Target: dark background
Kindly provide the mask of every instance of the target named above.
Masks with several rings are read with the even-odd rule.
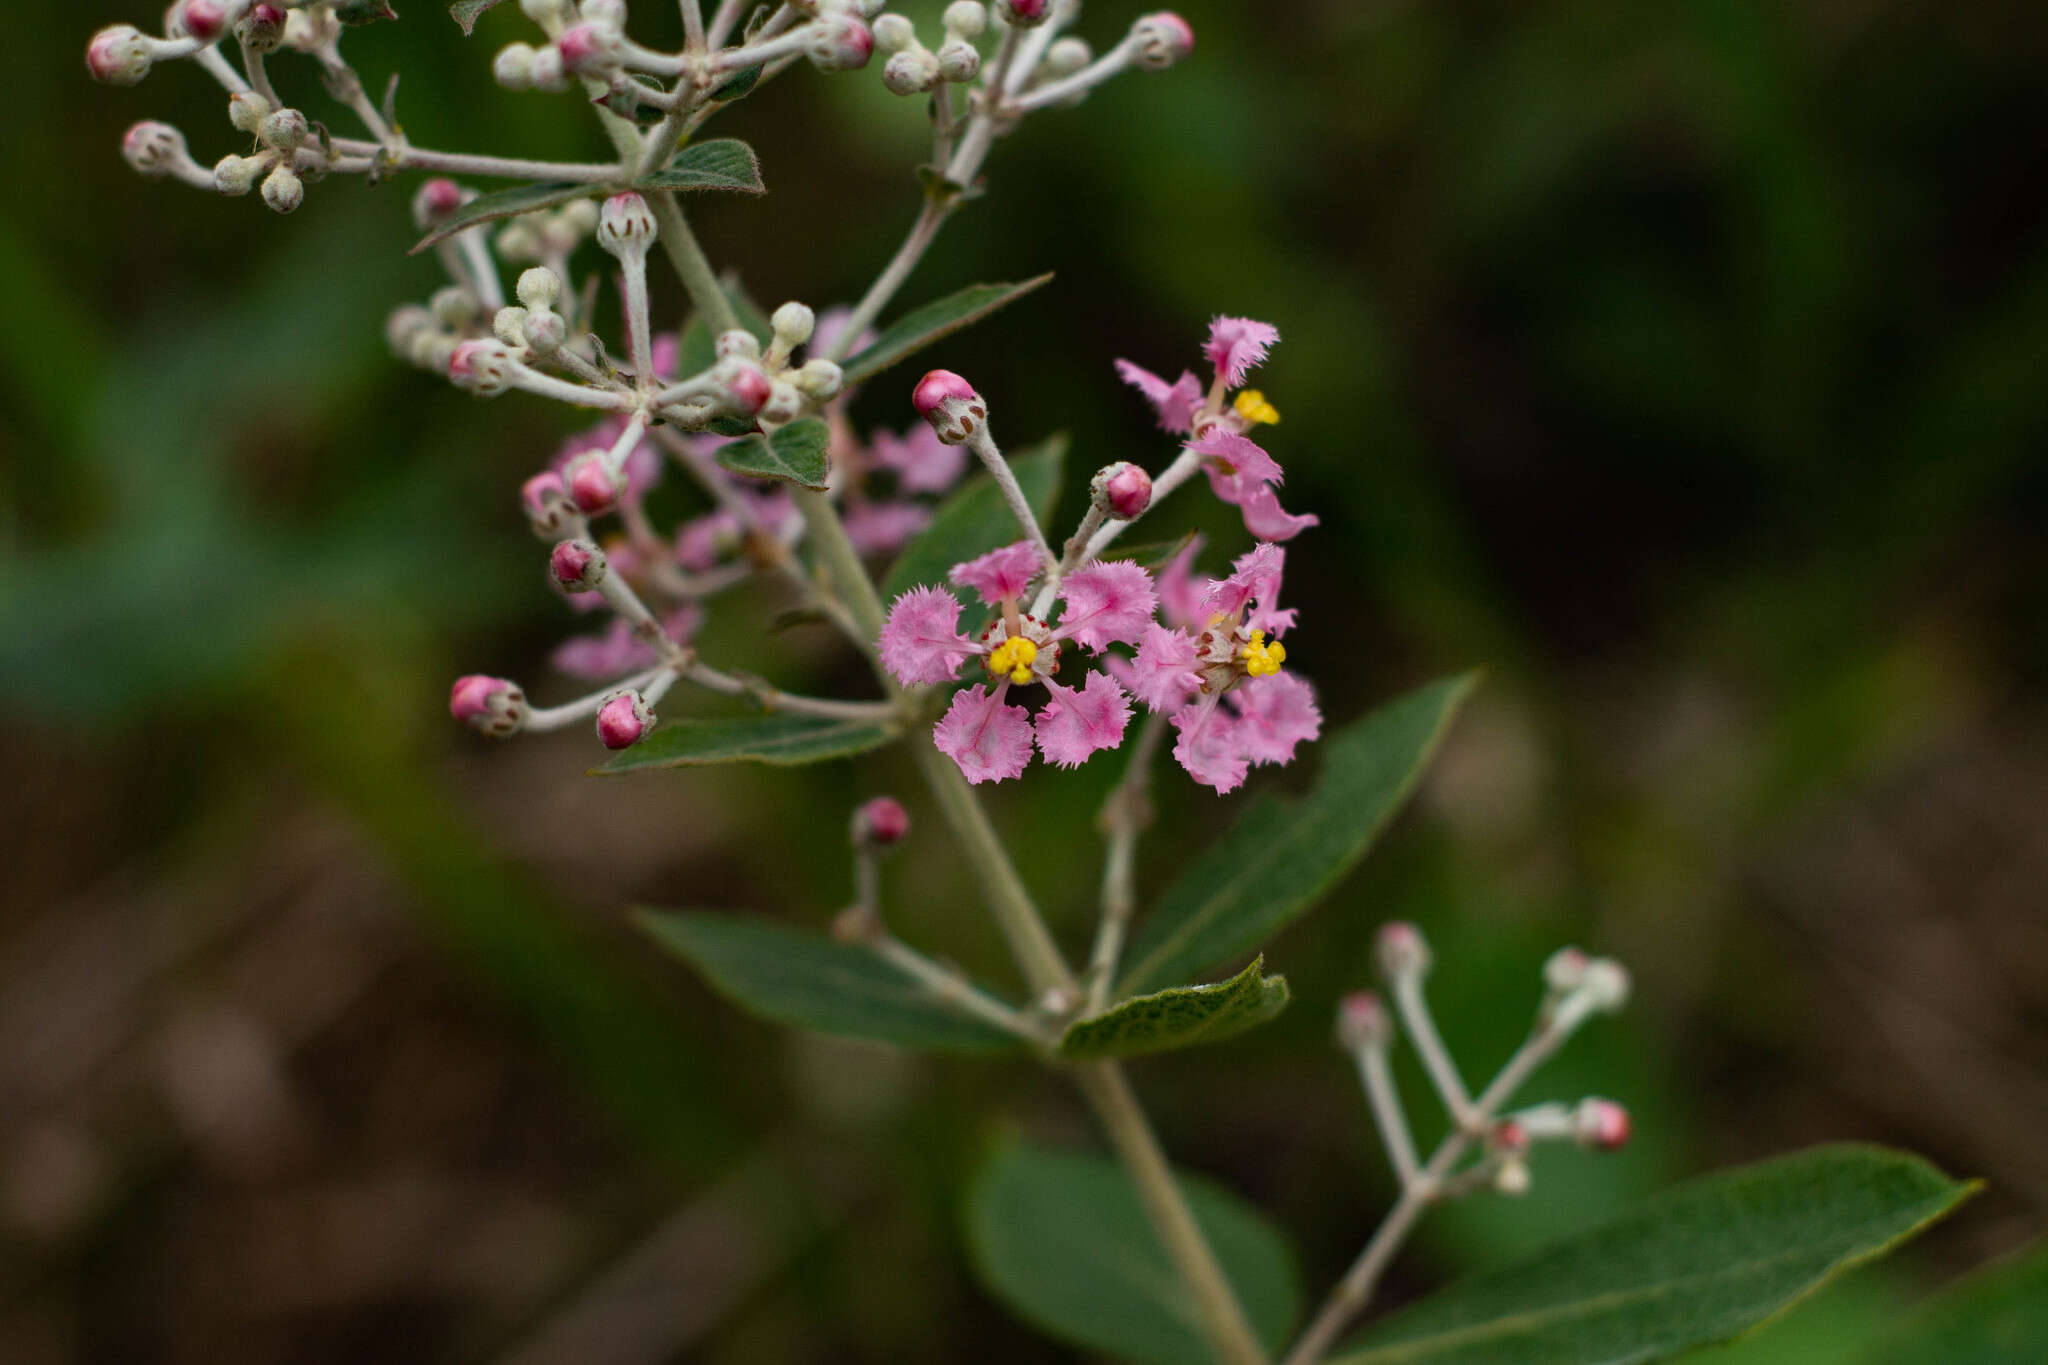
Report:
[[[1405,1298],[1686,1173],[1831,1137],[1905,1144],[1992,1187],[1948,1227],[1721,1359],[1829,1365],[1934,1283],[2038,1233],[2048,1206],[2048,730],[2042,538],[2048,471],[2048,27],[2037,4],[1776,0],[1190,4],[1197,59],[1032,121],[992,159],[993,193],[961,214],[903,300],[1056,269],[1056,284],[931,357],[978,380],[1007,440],[1074,433],[1073,489],[1100,462],[1169,454],[1109,361],[1189,364],[1211,312],[1271,318],[1286,338],[1264,373],[1290,505],[1325,519],[1290,548],[1291,654],[1340,722],[1424,678],[1483,663],[1490,677],[1413,808],[1361,872],[1271,950],[1298,1003],[1244,1040],[1134,1068],[1170,1152],[1263,1203],[1296,1237],[1312,1291],[1344,1265],[1391,1194],[1352,1080],[1326,1036],[1335,997],[1367,980],[1373,927],[1410,916],[1438,945],[1435,995],[1468,1072],[1494,1066],[1524,1027],[1543,953],[1566,940],[1626,958],[1640,987],[1624,1018],[1594,1027],[1534,1093],[1616,1095],[1636,1112],[1638,1141],[1618,1159],[1546,1151],[1526,1201],[1480,1200],[1429,1222],[1390,1285]],[[535,400],[478,404],[384,355],[383,314],[436,282],[409,244],[408,189],[316,184],[295,218],[131,175],[117,144],[138,117],[177,122],[204,163],[237,146],[212,83],[180,63],[131,91],[92,87],[79,56],[98,23],[155,17],[146,2],[27,3],[6,17],[0,224],[0,829],[0,1360],[54,1362],[1067,1360],[976,1289],[959,1242],[957,1189],[1001,1131],[1091,1142],[1088,1119],[1060,1081],[1025,1067],[925,1061],[786,1036],[736,1015],[623,927],[628,902],[750,908],[821,927],[849,892],[838,831],[854,799],[896,791],[924,826],[888,881],[905,935],[1008,983],[998,943],[900,754],[872,764],[627,782],[587,781],[588,735],[490,746],[446,719],[448,679],[478,668],[533,680],[566,628],[512,497],[564,427]],[[719,121],[760,149],[772,195],[695,205],[706,245],[765,302],[854,297],[911,219],[923,120],[868,73],[827,79],[801,67]],[[348,43],[373,90],[401,67],[400,115],[422,145],[587,159],[605,148],[575,99],[497,92],[488,55],[531,29],[508,3],[467,44],[430,0]],[[1101,763],[1067,776],[1040,769],[992,801],[1065,941],[1079,952],[1091,917]],[[861,685],[849,659],[804,631],[757,643],[767,594],[716,613],[706,653],[815,690]],[[1173,779],[1142,867],[1151,889],[1235,807]],[[864,419],[909,421],[902,373],[861,396]],[[1081,31],[1107,47],[1130,13],[1094,0]],[[278,59],[285,87],[330,118],[307,65]],[[672,7],[641,0],[636,35],[663,41]],[[1235,549],[1229,521],[1192,496],[1180,507]]]

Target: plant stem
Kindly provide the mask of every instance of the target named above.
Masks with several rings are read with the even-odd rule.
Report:
[[[857,305],[828,351],[827,359],[843,360],[892,299],[920,261],[951,211],[951,206],[928,198],[911,230],[897,252]]]
[[[1101,896],[1101,917],[1087,973],[1089,1015],[1100,1013],[1109,1005],[1126,932],[1135,906],[1133,883],[1136,841],[1150,818],[1147,797],[1150,768],[1165,729],[1165,716],[1153,712],[1141,725],[1124,776],[1106,800],[1101,817],[1107,840]]]
[[[736,313],[692,231],[673,192],[661,191],[648,197],[658,227],[659,239],[694,305],[704,317],[714,335],[739,328],[740,324]]]
[[[1208,1338],[1225,1365],[1264,1365],[1267,1357],[1250,1330],[1237,1299],[1185,1199],[1146,1118],[1120,1068],[1113,1061],[1088,1063],[1074,1069],[1076,1081],[1093,1107],[1111,1143],[1136,1184],[1150,1220],[1168,1256],[1192,1292]]]

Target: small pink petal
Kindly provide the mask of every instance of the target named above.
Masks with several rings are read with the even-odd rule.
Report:
[[[1119,376],[1143,395],[1154,408],[1161,430],[1184,433],[1191,430],[1195,413],[1201,405],[1204,397],[1200,383],[1192,373],[1185,371],[1175,383],[1169,384],[1162,378],[1128,361],[1121,359],[1115,362]]]
[[[953,759],[971,784],[1019,777],[1033,753],[1033,734],[1028,713],[1023,707],[1004,705],[1001,699],[1007,689],[1006,683],[994,691],[979,685],[957,691],[947,712],[934,727],[933,738],[936,748]]]
[[[1244,318],[1220,316],[1212,321],[1205,354],[1226,387],[1237,388],[1250,371],[1264,361],[1270,347],[1279,341],[1279,333],[1272,325]]]
[[[1286,672],[1248,680],[1227,695],[1238,714],[1235,737],[1244,755],[1255,764],[1283,764],[1292,760],[1297,744],[1318,738],[1322,719],[1312,686],[1293,672]]]
[[[1159,572],[1156,583],[1163,614],[1168,624],[1178,628],[1188,628],[1202,618],[1201,604],[1202,588],[1196,581],[1192,572],[1193,563],[1203,544],[1199,535],[1192,537]]]
[[[843,519],[848,537],[857,552],[867,556],[896,551],[928,524],[931,518],[930,508],[917,503],[896,500],[884,501],[864,500],[850,503],[844,508]]]
[[[1319,517],[1313,514],[1288,514],[1281,506],[1277,495],[1270,486],[1261,486],[1242,499],[1239,505],[1248,532],[1261,541],[1282,542],[1289,540],[1302,531],[1319,524]]]
[[[656,657],[652,647],[638,638],[626,621],[616,618],[602,634],[573,637],[558,647],[549,660],[556,670],[571,677],[594,680],[609,680],[654,664]]]
[[[1173,756],[1195,780],[1226,794],[1243,783],[1249,764],[1240,751],[1234,732],[1236,721],[1219,708],[1214,697],[1187,704],[1172,715],[1171,720],[1178,734]]]
[[[1177,706],[1199,687],[1200,680],[1193,667],[1199,653],[1195,641],[1180,631],[1154,625],[1147,628],[1134,662],[1131,689],[1147,706],[1156,711],[1164,711]]]
[[[997,549],[975,559],[954,565],[950,572],[950,580],[957,586],[974,588],[989,605],[999,605],[1004,601],[1021,599],[1031,580],[1042,566],[1040,556],[1034,544],[1027,540]]]
[[[905,685],[953,681],[963,660],[978,651],[972,643],[957,632],[961,605],[951,593],[933,586],[918,586],[901,595],[892,606],[880,636],[879,647],[883,664]]]
[[[1269,543],[1261,543],[1234,562],[1232,574],[1227,578],[1210,582],[1203,598],[1203,611],[1234,617],[1256,598],[1264,606],[1278,599],[1284,563],[1284,551]]]
[[[1123,690],[1107,674],[1091,673],[1082,689],[1070,689],[1047,679],[1045,685],[1051,698],[1036,717],[1036,736],[1039,749],[1047,760],[1063,768],[1077,766],[1098,750],[1117,747],[1121,742],[1132,711]]]
[[[1200,437],[1188,443],[1186,448],[1221,464],[1221,469],[1211,465],[1212,478],[1219,474],[1233,482],[1241,496],[1224,499],[1237,502],[1259,484],[1277,484],[1283,481],[1283,471],[1271,455],[1248,437],[1220,426],[1213,426]]]
[[[946,490],[958,481],[965,469],[967,453],[961,446],[944,444],[928,424],[918,424],[906,430],[901,436],[885,431],[875,431],[870,440],[870,453],[876,464],[895,473],[900,491],[908,493],[934,493]]]
[[[1127,560],[1095,563],[1066,576],[1059,591],[1065,608],[1054,636],[1075,640],[1087,648],[1099,650],[1109,643],[1135,643],[1145,626],[1151,623],[1159,601],[1149,573],[1136,563]]]

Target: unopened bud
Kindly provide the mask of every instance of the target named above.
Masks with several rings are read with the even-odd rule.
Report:
[[[566,341],[567,324],[565,319],[553,311],[535,310],[527,313],[522,324],[522,336],[526,345],[538,356],[549,356],[557,352]]]
[[[1620,963],[1608,958],[1595,958],[1586,963],[1581,989],[1585,992],[1589,1006],[1595,1012],[1616,1012],[1625,1005],[1631,992],[1631,981],[1629,973]]]
[[[771,318],[771,328],[774,342],[786,352],[794,350],[810,341],[815,329],[816,320],[813,310],[802,303],[791,301],[777,308]]]
[[[1131,30],[1137,63],[1148,70],[1163,70],[1190,56],[1196,43],[1189,23],[1175,12],[1162,11],[1141,17],[1135,22]]]
[[[261,158],[229,154],[217,163],[213,172],[215,188],[222,194],[232,196],[246,195],[253,189],[266,164]]]
[[[492,68],[494,78],[501,87],[510,90],[524,90],[532,85],[532,69],[536,53],[534,46],[524,42],[514,42],[501,49],[494,58]]]
[[[1355,991],[1346,994],[1339,1002],[1336,1025],[1336,1036],[1341,1046],[1352,1052],[1369,1047],[1384,1047],[1392,1041],[1393,1024],[1380,997],[1372,991]]]
[[[912,396],[913,407],[932,427],[943,443],[958,445],[971,440],[986,422],[988,414],[985,402],[971,384],[962,377],[950,371],[936,370],[927,373],[914,388]]]
[[[981,0],[955,0],[943,11],[942,24],[949,37],[971,40],[980,36],[985,30],[987,23],[987,10]]]
[[[754,334],[741,327],[720,333],[716,338],[713,349],[720,359],[735,358],[758,361],[762,356],[761,344]]]
[[[288,14],[281,8],[271,3],[260,3],[253,6],[237,28],[237,35],[250,50],[266,54],[275,50],[283,44]]]
[[[1090,64],[1093,55],[1088,43],[1081,38],[1071,36],[1058,39],[1047,51],[1043,65],[1048,75],[1057,78],[1075,74]]]
[[[517,282],[516,295],[527,308],[536,310],[553,308],[559,300],[562,288],[561,278],[551,269],[546,267],[534,267],[522,273]]]
[[[521,505],[535,534],[544,539],[556,539],[581,523],[581,515],[569,496],[566,484],[560,475],[550,471],[533,476],[522,485],[520,493]]]
[[[736,359],[722,362],[714,371],[714,380],[725,393],[732,407],[742,416],[752,417],[761,414],[773,398],[775,386],[758,366],[748,361]]]
[[[388,316],[385,329],[386,341],[395,355],[404,358],[410,354],[414,341],[422,334],[435,330],[437,323],[431,312],[418,304],[406,304],[397,308]]]
[[[566,591],[574,593],[595,591],[603,581],[609,567],[604,551],[592,540],[579,538],[562,540],[553,547],[550,557],[550,571],[557,584]]]
[[[600,219],[601,210],[593,199],[581,198],[572,201],[557,212],[552,221],[565,233],[569,244],[594,233]]]
[[[465,329],[477,322],[483,307],[474,292],[465,286],[447,285],[437,290],[429,299],[429,306],[435,317],[444,325],[451,329]]]
[[[89,42],[86,57],[88,68],[95,80],[110,84],[128,86],[136,85],[146,77],[153,63],[153,45],[151,40],[133,25],[119,24],[100,29]]]
[[[1147,510],[1153,494],[1152,479],[1143,468],[1128,462],[1118,462],[1104,468],[1095,475],[1090,486],[1094,505],[1108,516],[1125,521],[1133,520]]]
[[[510,386],[514,362],[508,348],[496,340],[469,340],[456,346],[448,362],[447,371],[450,378],[457,386],[481,398],[491,398],[503,394]]]
[[[1543,968],[1543,977],[1548,991],[1560,996],[1577,989],[1585,980],[1589,959],[1583,951],[1575,947],[1565,947],[1554,952],[1546,961]]]
[[[445,222],[460,209],[466,197],[462,187],[452,180],[444,178],[434,178],[423,183],[412,200],[412,212],[416,224],[423,229],[430,228]]]
[[[1574,1136],[1581,1146],[1602,1151],[1615,1151],[1626,1145],[1632,1133],[1632,1123],[1627,1110],[1617,1103],[1599,1097],[1588,1097],[1575,1106],[1572,1118]]]
[[[877,18],[872,25],[872,32],[876,46],[885,52],[896,53],[909,49],[917,43],[913,23],[905,16],[898,13],[888,13]]]
[[[824,14],[810,23],[806,55],[815,67],[827,71],[856,70],[868,65],[874,47],[874,37],[867,25],[859,19],[843,14]]]
[[[644,198],[637,193],[629,191],[608,197],[602,208],[596,234],[598,243],[604,250],[623,261],[644,257],[657,235],[656,221]]]
[[[1518,1154],[1528,1150],[1532,1142],[1532,1135],[1522,1123],[1511,1117],[1496,1122],[1487,1136],[1487,1144],[1493,1151]]]
[[[823,403],[837,396],[844,388],[844,375],[841,366],[831,361],[820,358],[808,361],[791,377],[790,382],[805,396],[816,402]]]
[[[280,162],[265,179],[262,186],[262,196],[267,206],[279,214],[288,214],[300,207],[304,198],[304,184],[289,164]]]
[[[255,137],[273,107],[267,98],[253,91],[239,91],[230,95],[228,112],[229,122],[239,131]]]
[[[224,0],[185,0],[177,12],[180,24],[187,35],[203,43],[212,43],[222,35],[235,17]]]
[[[901,842],[909,834],[910,822],[907,811],[896,799],[884,796],[875,798],[857,808],[852,818],[851,837],[856,846],[889,847]]]
[[[154,178],[170,174],[174,167],[190,160],[186,139],[178,129],[166,123],[147,121],[134,124],[124,136],[122,152],[129,165],[140,174]]]
[[[940,82],[941,67],[938,57],[927,49],[916,47],[898,52],[889,58],[883,69],[883,83],[890,92],[900,96],[909,96],[929,92]]]
[[[550,45],[536,50],[527,66],[526,75],[527,82],[532,89],[553,93],[566,90],[569,83],[562,54],[556,47]]]
[[[781,380],[771,381],[768,400],[759,410],[758,416],[766,423],[783,424],[794,420],[801,415],[803,408],[802,395],[793,384]]]
[[[639,742],[654,725],[655,715],[639,692],[627,690],[616,694],[603,703],[597,714],[596,725],[598,736],[605,747],[612,750],[624,750]]]
[[[585,22],[574,25],[562,31],[555,40],[554,47],[559,54],[564,71],[575,74],[594,74],[614,69],[619,63],[623,48],[622,38],[617,29],[606,25]]]
[[[1426,942],[1416,925],[1403,921],[1394,921],[1383,926],[1377,934],[1375,949],[1382,972],[1390,978],[1427,974],[1431,963],[1431,955]]]
[[[940,78],[948,82],[963,84],[973,81],[979,75],[982,64],[981,54],[973,43],[964,38],[952,38],[941,44],[935,53]]]
[[[264,141],[284,151],[296,150],[310,135],[310,125],[304,113],[291,107],[277,110],[266,116],[259,127],[258,134]]]
[[[492,321],[492,330],[497,339],[515,349],[525,345],[524,326],[529,311],[522,306],[512,305],[497,310]]]
[[[450,712],[454,718],[489,736],[502,738],[517,732],[529,715],[529,706],[520,687],[509,680],[482,675],[467,675],[457,680],[451,689]]]
[[[1531,1176],[1527,1162],[1518,1157],[1511,1157],[1501,1162],[1494,1175],[1493,1186],[1496,1192],[1511,1197],[1517,1197],[1527,1194],[1531,1184]]]
[[[1036,27],[1051,18],[1053,13],[1053,0],[994,0],[994,10],[997,17],[1010,26],[1020,28]]]
[[[585,515],[597,515],[612,509],[623,490],[621,479],[611,471],[602,453],[593,452],[572,460],[563,473],[570,499]]]
[[[544,246],[541,236],[529,222],[515,218],[497,233],[493,243],[498,256],[509,261],[529,261],[541,259],[544,254]]]

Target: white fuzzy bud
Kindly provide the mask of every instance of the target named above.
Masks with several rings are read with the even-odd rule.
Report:
[[[231,196],[244,196],[253,189],[266,164],[262,158],[241,156],[231,154],[219,160],[214,169],[214,184],[220,193]]]
[[[386,340],[394,354],[403,358],[409,356],[415,341],[424,333],[430,333],[436,329],[437,323],[432,313],[418,304],[406,304],[395,309],[387,319],[385,330]]]
[[[262,120],[258,132],[263,141],[284,151],[294,151],[310,136],[310,125],[303,112],[291,107],[273,111]]]
[[[290,214],[300,207],[304,198],[304,186],[302,180],[289,165],[279,163],[262,182],[262,196],[267,206],[278,214]]]
[[[1595,958],[1586,963],[1581,990],[1585,993],[1590,1009],[1596,1012],[1616,1012],[1625,1005],[1631,992],[1631,980],[1628,971],[1618,962],[1605,958]]]
[[[1383,926],[1377,935],[1375,949],[1382,972],[1390,978],[1427,974],[1431,964],[1430,950],[1418,928],[1410,922],[1395,921]]]
[[[719,334],[714,343],[715,352],[721,359],[738,358],[757,361],[761,358],[762,350],[759,340],[750,332],[742,328],[736,328]]]
[[[522,326],[522,337],[525,343],[537,356],[553,355],[566,341],[566,322],[559,314],[545,310],[535,310],[527,313]]]
[[[153,63],[154,42],[132,25],[122,24],[100,29],[89,42],[86,59],[89,70],[95,79],[104,83],[128,86],[137,84],[146,77]]]
[[[949,36],[969,40],[979,37],[987,28],[988,16],[986,6],[979,0],[954,0],[944,11],[942,19],[943,27]]]
[[[533,84],[532,70],[537,50],[526,42],[515,42],[501,49],[493,60],[493,75],[499,85],[509,90],[525,90]]]
[[[1512,1197],[1517,1197],[1527,1194],[1531,1184],[1531,1175],[1527,1163],[1519,1157],[1510,1157],[1500,1162],[1493,1179],[1493,1188],[1500,1194]]]
[[[516,348],[524,345],[524,327],[529,311],[522,306],[512,305],[499,309],[493,317],[492,328],[494,335],[508,346]]]
[[[845,14],[821,14],[809,27],[806,55],[815,66],[824,71],[856,70],[868,65],[874,46],[874,37],[867,25],[859,19]]]
[[[1138,65],[1150,70],[1162,70],[1191,55],[1195,41],[1192,29],[1185,19],[1172,12],[1163,11],[1138,18],[1130,31],[1135,47],[1135,57]]]
[[[540,259],[543,253],[541,236],[530,223],[523,220],[515,220],[498,232],[493,240],[496,252],[501,258],[512,261],[528,261]]]
[[[782,424],[795,420],[803,411],[802,397],[795,385],[780,381],[771,382],[769,398],[758,414],[762,420],[776,424]]]
[[[448,375],[456,385],[482,398],[498,397],[509,388],[514,369],[514,360],[508,348],[495,340],[475,340],[464,342],[455,347],[447,366]]]
[[[771,318],[771,328],[775,344],[788,352],[809,342],[815,330],[815,314],[811,308],[799,302],[791,301],[777,308]]]
[[[890,92],[903,97],[930,92],[939,82],[941,75],[941,63],[936,55],[920,46],[903,50],[890,57],[883,67],[883,83]]]
[[[1546,987],[1553,994],[1561,996],[1579,988],[1584,983],[1589,960],[1583,951],[1575,947],[1564,947],[1555,952],[1545,961],[1543,975]]]
[[[630,191],[608,197],[601,210],[596,237],[601,248],[622,261],[644,258],[658,231],[654,217],[644,198],[637,193]]]
[[[877,47],[886,52],[899,52],[914,46],[917,42],[913,23],[906,17],[897,13],[888,13],[877,18],[872,25],[873,38]]]
[[[130,166],[141,175],[154,178],[170,174],[175,167],[191,162],[185,137],[177,128],[161,122],[147,121],[131,126],[123,141],[123,156]]]
[[[528,67],[528,80],[531,88],[552,93],[566,91],[570,86],[561,53],[555,47],[549,46],[536,51]]]
[[[562,290],[561,278],[551,269],[546,267],[534,267],[522,273],[516,285],[516,295],[527,308],[535,310],[552,309],[559,301]]]
[[[472,326],[481,315],[481,304],[475,293],[465,286],[447,285],[436,291],[429,300],[429,308],[442,325],[453,330],[461,330]]]
[[[1078,37],[1068,36],[1055,41],[1047,51],[1043,65],[1049,76],[1059,78],[1074,74],[1085,68],[1092,60],[1092,50],[1086,41]]]
[[[803,394],[816,402],[825,402],[838,395],[844,387],[843,369],[834,362],[820,358],[807,361],[792,377],[790,382]]]
[[[598,225],[601,214],[598,204],[592,199],[577,199],[565,206],[554,216],[554,223],[570,236],[572,242],[593,233]]]
[[[950,38],[937,49],[936,56],[940,78],[949,82],[963,84],[973,81],[979,74],[982,66],[981,54],[972,43],[962,38]]]
[[[231,94],[229,104],[229,121],[237,130],[253,136],[257,134],[264,120],[273,111],[270,103],[263,95],[250,91],[243,91]]]

